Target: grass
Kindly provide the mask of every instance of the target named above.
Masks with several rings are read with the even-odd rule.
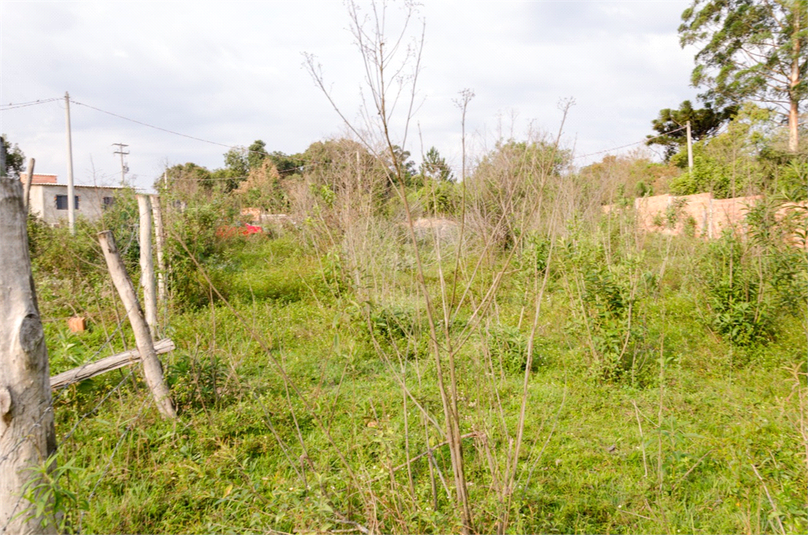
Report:
[[[162,360],[179,413],[177,423],[160,420],[137,373],[128,379],[125,369],[66,389],[55,406],[58,441],[84,418],[60,449],[61,459],[71,459],[78,469],[60,483],[88,501],[86,511],[71,510],[72,526],[88,532],[321,532],[364,528],[388,532],[451,532],[459,530],[449,455],[440,431],[417,409],[420,404],[441,427],[443,417],[420,304],[409,269],[385,275],[386,294],[360,298],[326,256],[292,237],[236,240],[205,266],[233,309],[220,299],[199,308],[172,311],[165,329],[178,348]],[[606,377],[596,371],[585,325],[608,328],[595,304],[584,316],[569,278],[590,268],[580,257],[561,258],[545,299],[529,384],[525,438],[510,511],[512,532],[573,533],[723,533],[804,532],[808,529],[805,418],[805,325],[799,317],[779,316],[777,338],[768,344],[738,349],[710,329],[709,314],[690,260],[704,247],[690,239],[647,237],[640,271],[615,265],[620,284],[642,276],[632,315],[637,329],[628,373]],[[481,328],[458,354],[459,404],[469,491],[479,532],[493,532],[503,509],[498,492],[519,412],[528,326],[532,290],[528,276],[517,272],[507,277]],[[53,374],[91,357],[106,338],[97,324],[81,335],[67,334],[61,321],[46,324]],[[439,295],[435,258],[428,266],[430,290]],[[451,335],[456,338],[471,314],[463,308]],[[43,302],[44,318],[61,312]],[[110,396],[96,411],[86,415],[109,392]],[[124,342],[119,336],[112,339],[116,351]]]

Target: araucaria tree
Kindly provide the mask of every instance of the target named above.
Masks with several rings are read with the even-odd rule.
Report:
[[[682,46],[693,45],[702,47],[695,57],[696,65],[692,75],[693,86],[708,88],[707,93],[702,97],[720,104],[752,100],[777,107],[787,116],[789,129],[789,151],[796,152],[798,148],[798,121],[800,105],[808,94],[808,85],[805,80],[808,63],[806,48],[808,44],[808,0],[694,0],[692,6],[683,12],[679,33]]]

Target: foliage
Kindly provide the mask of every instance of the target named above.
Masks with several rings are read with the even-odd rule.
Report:
[[[776,318],[791,315],[797,315],[808,298],[804,269],[799,268],[805,258],[787,242],[790,229],[777,219],[777,206],[762,202],[751,208],[747,220],[750,227],[750,241],[742,241],[732,233],[728,233],[711,245],[702,261],[703,284],[709,299],[712,325],[716,332],[738,347],[750,347],[768,344],[779,335],[779,326]]]
[[[652,120],[652,127],[658,133],[653,136],[649,135],[648,145],[662,145],[665,149],[665,160],[667,161],[687,143],[687,132],[684,128],[689,121],[692,141],[696,141],[715,135],[721,126],[734,117],[739,107],[735,105],[731,105],[719,110],[714,110],[711,103],[706,103],[704,108],[694,109],[690,101],[686,99],[678,109],[662,109],[659,113],[659,118]]]
[[[417,196],[424,210],[428,214],[441,215],[452,215],[457,213],[461,203],[461,196],[459,191],[457,185],[450,181],[437,181],[429,179],[426,184],[417,191]]]
[[[540,138],[527,141],[498,141],[495,148],[481,158],[468,181],[470,204],[493,233],[491,238],[502,246],[511,247],[522,232],[528,231],[540,214],[536,209],[545,195],[550,196],[562,169],[570,156],[565,150],[557,150],[554,144]]]
[[[805,77],[808,70],[808,57],[805,53],[808,42],[808,2],[801,0],[766,1],[760,0],[697,0],[681,14],[683,22],[679,29],[682,46],[697,45],[701,47],[695,58],[697,65],[692,74],[693,86],[707,86],[705,98],[718,104],[741,102],[748,99],[785,108],[788,112],[788,119],[793,128],[791,136],[796,136],[797,110],[808,94]],[[791,151],[797,151],[797,140],[793,137]]]
[[[651,155],[646,151],[639,151],[624,156],[606,155],[601,161],[589,165],[581,169],[579,174],[584,183],[599,190],[590,191],[590,195],[601,198],[604,203],[631,204],[634,197],[652,196],[667,191],[670,179],[679,173],[678,169],[670,163],[659,163],[652,160]]]
[[[288,176],[301,173],[303,165],[305,164],[304,156],[301,154],[288,155],[280,151],[274,151],[267,155],[278,171],[283,176]]]
[[[31,469],[29,482],[24,491],[24,496],[30,505],[19,514],[30,515],[29,520],[38,522],[43,532],[53,531],[67,534],[78,533],[79,516],[89,509],[89,502],[76,491],[72,491],[70,487],[77,486],[74,480],[85,474],[86,470],[77,466],[75,458],[59,463],[59,455],[54,455],[38,466]]]
[[[253,142],[247,149],[247,163],[250,170],[261,167],[265,159],[269,158],[269,155],[266,150],[266,143],[260,139]]]
[[[793,159],[779,169],[773,185],[774,192],[780,195],[785,199],[792,201],[799,201],[808,198],[808,166],[808,160]]]
[[[4,151],[6,171],[7,175],[15,178],[20,176],[25,169],[25,156],[17,144],[12,145],[7,136],[4,133],[0,138],[2,138],[2,146],[0,146],[0,150]]]
[[[703,139],[693,145],[694,171],[684,173],[670,182],[671,192],[678,195],[686,195],[711,191],[716,198],[727,198],[737,196],[758,194],[772,186],[773,178],[769,168],[761,161],[760,156],[771,143],[771,115],[769,111],[747,103],[740,110],[728,126],[727,131],[711,139]],[[679,152],[670,161],[685,170],[688,164],[686,152]]]
[[[411,153],[397,145],[393,145],[392,150],[394,155],[390,155],[389,151],[384,152],[382,158],[388,169],[389,178],[393,183],[397,183],[400,169],[401,179],[406,187],[417,185],[417,176],[415,170],[416,164],[411,159]],[[399,171],[395,168],[399,166]]]
[[[184,164],[178,164],[168,168],[163,176],[156,179],[154,184],[155,188],[159,190],[168,189],[178,196],[187,197],[194,195],[201,191],[205,191],[209,192],[214,186],[213,174],[206,168],[191,162]]]
[[[278,171],[270,160],[265,160],[260,166],[250,169],[248,176],[234,192],[240,197],[243,206],[259,208],[264,211],[271,213],[285,213],[288,208],[288,200],[286,192],[283,188],[282,180]]]
[[[275,239],[217,241],[205,233],[229,212],[221,199],[214,206],[193,205],[168,217],[233,309],[204,293],[206,283],[199,282],[196,308],[174,304],[169,328],[177,350],[163,358],[173,397],[181,409],[179,425],[161,423],[150,408],[138,419],[138,408],[149,398],[144,384],[127,382],[96,411],[87,415],[121,378],[114,373],[64,391],[55,408],[60,439],[80,421],[75,437],[61,446],[61,457],[82,471],[59,476],[57,486],[76,495],[61,502],[69,519],[84,515],[84,532],[199,532],[219,529],[269,531],[339,529],[345,522],[418,532],[457,531],[456,509],[444,490],[432,495],[432,476],[439,492],[448,473],[449,451],[428,421],[426,437],[418,404],[434,419],[439,413],[428,326],[412,290],[413,267],[406,264],[366,284],[385,287],[371,308],[362,303],[337,250],[323,258],[297,234]],[[514,531],[655,532],[663,524],[653,516],[667,511],[670,531],[738,532],[748,519],[762,531],[773,531],[778,517],[788,532],[804,532],[803,491],[808,478],[798,426],[800,402],[808,392],[803,375],[794,380],[787,369],[804,362],[805,280],[799,250],[774,247],[781,236],[773,207],[753,213],[751,242],[704,243],[686,238],[648,236],[639,245],[631,227],[611,235],[579,230],[562,239],[536,233],[525,236],[522,271],[551,274],[534,348],[527,409],[526,449],[533,452],[519,471],[522,486],[511,507]],[[466,450],[471,503],[492,508],[489,487],[510,440],[499,425],[515,419],[527,352],[528,332],[518,319],[531,285],[517,285],[510,274],[495,308],[464,352],[457,370],[463,434],[477,433]],[[772,329],[762,336],[765,352],[741,345],[749,318],[738,306],[719,309],[729,276],[730,257],[738,269],[729,298],[755,306],[755,295],[735,289],[752,284],[763,261],[763,299]],[[63,323],[47,323],[50,356],[63,366],[93,352],[99,333],[68,334]],[[472,307],[463,307],[450,330],[453,341],[465,331]],[[725,366],[727,346],[749,352],[748,361],[736,356],[731,374]],[[366,498],[399,503],[401,508],[364,509]],[[756,465],[777,507],[774,511],[749,463]],[[196,271],[175,252],[174,269]],[[482,516],[478,530],[494,531],[495,521]],[[440,282],[428,271],[429,291],[437,291]],[[35,240],[40,251],[54,238],[42,235]],[[470,273],[478,258],[463,259],[464,270]],[[422,455],[409,463],[415,492],[410,492],[407,460]],[[131,431],[122,435],[121,422],[131,422]],[[272,359],[279,359],[287,384]],[[484,361],[492,356],[493,377]],[[696,512],[706,502],[713,510]],[[791,304],[779,299],[794,294]],[[705,327],[720,337],[705,336]],[[600,361],[590,358],[593,346]]]
[[[524,374],[527,364],[529,344],[527,336],[514,327],[499,325],[489,329],[487,333],[487,349],[492,359],[495,371],[513,375]],[[543,361],[538,345],[535,340],[532,349],[532,371],[538,370]]]
[[[540,136],[522,142],[502,141],[480,159],[466,185],[432,178],[419,187],[414,176],[401,197],[392,189],[390,164],[354,139],[332,139],[312,144],[302,156],[267,153],[240,188],[178,180],[163,191],[171,301],[162,327],[177,347],[162,358],[180,420],[159,421],[137,370],[111,373],[58,392],[54,407],[61,456],[84,472],[75,480],[57,482],[76,496],[64,502],[69,515],[83,517],[85,532],[462,532],[456,489],[466,483],[475,532],[806,532],[804,489],[808,481],[804,450],[806,274],[804,250],[792,246],[795,231],[806,228],[797,206],[787,218],[773,198],[749,211],[747,235],[710,242],[699,238],[641,232],[631,208],[631,194],[665,189],[673,167],[655,163],[644,153],[608,158],[576,173],[570,169],[570,154]],[[108,290],[89,226],[78,234],[74,250],[59,264],[67,233],[31,222],[32,255],[53,368],[62,370],[132,342],[126,326],[117,331],[114,295]],[[792,161],[771,151],[772,127],[751,108],[724,134],[699,143],[700,152],[724,166],[710,173],[748,173],[752,184],[775,185]],[[418,198],[420,210],[452,217],[464,214],[465,241],[407,240],[405,203]],[[281,233],[221,238],[216,230],[238,224],[244,203],[288,211],[297,222]],[[69,334],[62,318],[75,313],[92,315],[90,331]],[[111,214],[109,223],[133,233],[129,200]],[[681,215],[677,201],[659,218],[672,227]],[[182,165],[171,176],[202,172]],[[449,447],[454,432],[463,449]],[[137,251],[133,238],[126,257]]]
[[[424,159],[419,168],[419,175],[422,181],[430,180],[441,181],[454,181],[453,173],[450,167],[435,147],[431,147],[424,156]]]

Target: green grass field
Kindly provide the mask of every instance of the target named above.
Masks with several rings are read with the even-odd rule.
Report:
[[[768,303],[752,317],[730,307],[722,321],[714,276],[722,276],[721,247],[744,247],[736,284],[763,264],[741,243],[706,244],[687,237],[647,236],[640,245],[617,235],[607,259],[603,236],[557,239],[548,256],[546,245],[485,257],[470,254],[457,265],[450,245],[438,254],[429,242],[422,245],[426,286],[439,311],[453,281],[469,291],[447,326],[439,314],[440,357],[445,371],[448,339],[455,347],[457,404],[468,494],[476,532],[495,532],[508,514],[508,533],[803,533],[807,530],[806,336],[804,299],[789,309],[773,285],[758,301]],[[201,266],[224,299],[198,278],[200,291],[208,294],[207,305],[170,309],[164,329],[178,348],[162,360],[179,416],[176,422],[161,421],[138,371],[120,370],[61,391],[55,405],[60,464],[67,467],[58,483],[67,530],[94,532],[392,532],[431,533],[460,531],[460,516],[424,299],[417,288],[412,245],[403,237],[378,253],[373,262],[397,267],[375,271],[318,251],[293,234],[275,238],[259,236],[228,241]],[[91,319],[91,331],[71,335],[62,321],[46,323],[53,374],[90,358],[114,329]],[[527,379],[523,436],[519,456],[514,456],[529,348],[533,356]],[[478,308],[498,272],[502,282],[488,307]],[[531,345],[532,320],[545,269],[549,268]],[[57,299],[42,304],[44,318],[59,312]],[[129,335],[126,328],[109,345],[121,349]],[[479,277],[466,286],[480,257]]]

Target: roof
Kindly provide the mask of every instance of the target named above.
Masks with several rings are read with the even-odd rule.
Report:
[[[57,174],[33,174],[32,184],[57,184]],[[20,177],[22,181],[25,175]]]

